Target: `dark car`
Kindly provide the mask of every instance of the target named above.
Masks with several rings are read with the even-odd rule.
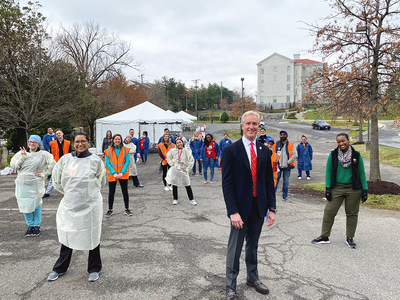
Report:
[[[325,130],[325,129],[329,130],[331,129],[331,125],[325,121],[323,120],[315,120],[312,124],[312,128],[314,129]]]

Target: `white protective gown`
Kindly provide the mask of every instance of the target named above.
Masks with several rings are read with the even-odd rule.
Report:
[[[31,213],[42,204],[42,200],[45,190],[45,180],[48,175],[50,175],[55,163],[53,157],[49,152],[41,150],[37,152],[29,152],[25,155],[22,155],[20,150],[13,156],[10,163],[12,169],[17,170],[18,174],[15,183],[16,185],[15,190],[15,194],[20,212],[25,213]],[[36,171],[40,171],[43,173],[43,177],[34,176]]]
[[[59,242],[72,249],[79,250],[91,250],[98,246],[100,242],[103,208],[103,201],[101,193],[101,188],[106,184],[106,173],[104,164],[100,158],[96,155],[79,158],[70,154],[63,155],[54,167],[52,175],[54,187],[64,195],[59,205],[56,216],[57,230]]]
[[[190,185],[190,181],[189,172],[192,168],[194,163],[194,159],[189,149],[185,148],[182,149],[182,153],[180,154],[180,150],[177,148],[172,148],[167,154],[167,161],[169,165],[176,164],[168,170],[165,180],[169,184],[182,187]],[[186,172],[182,171],[186,168]],[[179,154],[181,155],[179,159]]]
[[[137,170],[136,163],[134,157],[135,152],[136,154],[136,150],[137,146],[132,143],[130,143],[128,144],[124,143],[124,146],[128,148],[129,148],[130,162],[129,172],[129,176],[137,176]]]

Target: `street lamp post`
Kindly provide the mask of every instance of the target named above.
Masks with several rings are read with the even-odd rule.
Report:
[[[241,99],[242,103],[241,109],[242,111],[242,116],[244,113],[244,98],[243,94],[244,90],[243,86],[244,78],[241,78],[242,86],[242,96],[241,94],[242,101]]]
[[[356,29],[356,33],[365,33],[368,37],[368,28],[365,26],[358,26]],[[368,121],[367,130],[367,141],[369,144],[370,140],[370,119],[368,115],[367,123]],[[370,51],[369,47],[367,48],[368,54],[368,64],[370,64]],[[369,104],[370,100],[368,103],[368,108],[369,106]]]

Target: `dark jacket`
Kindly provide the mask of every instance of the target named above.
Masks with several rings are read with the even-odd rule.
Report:
[[[351,164],[352,170],[352,185],[354,190],[362,189],[362,186],[361,179],[358,167],[359,163],[360,155],[360,153],[355,150],[352,146],[350,146],[352,150]],[[331,183],[330,188],[334,188],[336,181],[336,175],[339,162],[338,157],[338,147],[331,152],[332,164]]]
[[[253,200],[253,188],[251,170],[249,160],[242,139],[240,139],[234,143],[225,147],[222,159],[222,186],[224,198],[226,204],[228,217],[233,214],[239,213],[243,221],[246,222],[250,214]],[[276,208],[276,203],[270,150],[260,142],[256,142],[257,154],[257,201],[260,217],[264,218],[269,208]]]

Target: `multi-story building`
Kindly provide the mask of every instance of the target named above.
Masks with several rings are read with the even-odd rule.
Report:
[[[300,59],[300,54],[295,54],[293,60],[278,53],[274,53],[257,64],[258,83],[257,86],[257,104],[263,106],[275,109],[280,108],[288,108],[293,104],[297,105],[305,96],[307,92],[305,85],[304,85],[309,77],[319,68],[323,68],[325,63],[307,59]]]

